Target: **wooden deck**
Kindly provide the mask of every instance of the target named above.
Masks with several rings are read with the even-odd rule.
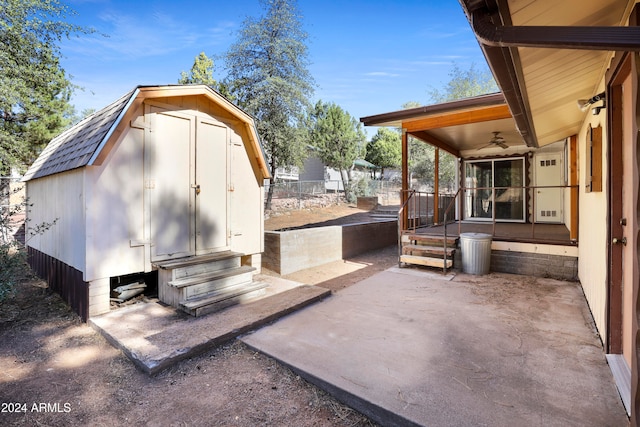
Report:
[[[498,241],[509,241],[527,243],[551,244],[577,246],[577,241],[570,239],[569,229],[563,224],[538,224],[533,225],[529,223],[496,223],[494,228],[494,224],[490,223],[468,222],[462,222],[459,229],[458,223],[451,223],[447,225],[447,235],[456,236],[460,233],[475,232],[493,235],[493,240]],[[416,229],[415,233],[434,235],[444,235],[444,226],[433,226]],[[411,229],[406,232],[413,232]]]

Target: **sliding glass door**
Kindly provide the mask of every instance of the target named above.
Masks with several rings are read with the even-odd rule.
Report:
[[[465,219],[481,220],[518,221],[525,221],[524,212],[525,193],[523,188],[525,175],[524,158],[482,160],[465,162]]]

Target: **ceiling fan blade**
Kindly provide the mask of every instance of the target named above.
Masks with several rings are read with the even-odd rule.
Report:
[[[494,143],[504,149],[507,149],[508,147],[509,146],[502,141],[497,141]]]
[[[489,143],[477,149],[480,150],[481,150],[489,147],[495,144],[493,142],[489,142]]]

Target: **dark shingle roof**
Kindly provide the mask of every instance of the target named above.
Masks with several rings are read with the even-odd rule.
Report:
[[[118,123],[128,104],[136,92],[137,87],[111,104],[89,116],[53,139],[45,148],[23,177],[23,181],[26,181],[79,168],[87,165],[94,154],[110,135],[112,130]]]

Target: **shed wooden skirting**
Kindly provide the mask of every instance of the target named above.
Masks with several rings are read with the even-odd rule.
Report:
[[[87,321],[89,316],[89,284],[83,280],[83,273],[55,258],[28,246],[28,262],[34,272],[41,278],[47,282],[50,289],[60,295],[71,307],[74,312],[78,313],[84,323]]]

